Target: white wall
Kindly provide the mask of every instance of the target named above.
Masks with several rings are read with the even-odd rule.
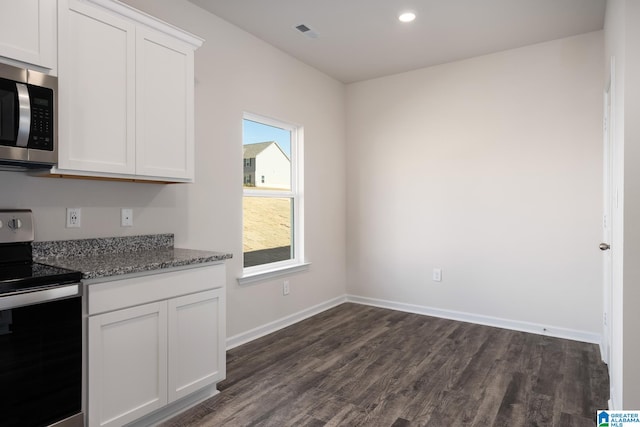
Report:
[[[623,154],[616,166],[619,178],[620,198],[619,206],[622,211],[617,217],[617,236],[617,246],[612,247],[614,259],[613,312],[613,332],[611,377],[613,409],[632,409],[640,407],[640,344],[638,340],[638,329],[640,325],[640,289],[637,285],[640,280],[640,220],[640,171],[637,167],[640,163],[640,86],[640,29],[637,24],[640,19],[640,5],[637,1],[619,0],[608,0],[605,26],[606,64],[612,56],[615,64],[614,84],[615,88],[614,144],[619,152]]]
[[[0,208],[26,207],[34,209],[37,226],[36,240],[65,239],[100,236],[171,232],[175,233],[177,246],[233,252],[234,258],[228,261],[227,320],[229,337],[344,294],[346,277],[345,262],[345,135],[344,86],[337,82],[184,0],[131,0],[126,3],[204,38],[206,43],[196,52],[196,107],[196,184],[160,185],[32,178],[21,174],[0,172]],[[291,294],[284,298],[278,281],[240,287],[235,280],[241,273],[242,229],[242,115],[244,110],[303,125],[305,130],[307,255],[312,264],[310,271],[290,277]],[[82,207],[82,229],[64,229],[64,207]],[[120,207],[134,207],[134,227],[125,229],[119,227]]]
[[[602,262],[598,247],[601,237],[603,32],[593,33],[349,85],[347,92],[348,293],[359,296],[530,323],[600,336]],[[442,283],[432,282],[431,273],[434,267],[442,268]]]

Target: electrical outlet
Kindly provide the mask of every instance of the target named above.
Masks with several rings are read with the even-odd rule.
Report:
[[[433,271],[433,281],[440,282],[442,279],[442,270],[439,268],[434,268]]]
[[[288,280],[284,280],[286,281],[283,281],[283,295],[288,295],[290,291],[290,284]]]
[[[122,208],[121,211],[121,226],[124,227],[132,227],[133,225],[133,213],[132,209],[128,208]]]
[[[81,208],[66,208],[66,228],[81,228]]]

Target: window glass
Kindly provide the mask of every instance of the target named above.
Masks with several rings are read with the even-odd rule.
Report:
[[[296,158],[297,147],[299,143],[297,127],[269,119],[246,114],[243,123],[243,265],[245,269],[257,269],[271,267],[275,262],[279,265],[299,262],[302,255],[302,249],[299,244],[300,222],[296,220],[299,210],[299,185],[297,181],[299,165]]]
[[[246,119],[243,122],[243,147],[245,187],[253,187],[266,190],[291,190],[291,145],[292,131]]]
[[[292,218],[293,202],[291,198],[251,197],[244,197],[243,216],[244,236],[243,248],[244,254],[244,267],[248,267],[276,262],[289,260],[293,258],[292,229]]]

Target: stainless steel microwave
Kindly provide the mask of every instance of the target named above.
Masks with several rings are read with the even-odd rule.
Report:
[[[57,135],[56,106],[57,78],[41,73],[0,63],[0,168],[47,168],[57,163]]]

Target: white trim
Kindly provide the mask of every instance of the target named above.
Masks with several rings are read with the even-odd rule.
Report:
[[[268,323],[243,333],[228,337],[226,343],[227,350],[231,349],[289,326],[320,313],[337,306],[346,302],[346,296],[340,296],[298,312]]]
[[[624,365],[623,360],[624,356],[623,345],[624,333],[623,322],[624,308],[623,304],[624,256],[625,223],[624,218],[624,199],[625,195],[624,182],[624,135],[618,139],[617,131],[624,128],[624,105],[619,112],[617,108],[617,98],[616,65],[615,56],[611,56],[609,67],[609,134],[611,139],[609,143],[610,153],[611,205],[610,225],[611,231],[611,265],[611,279],[607,309],[609,310],[608,327],[609,348],[608,353],[609,359],[607,363],[610,381],[610,410],[621,410],[624,399]]]
[[[175,26],[134,8],[117,0],[86,0],[104,8],[115,12],[131,20],[145,25],[191,45],[195,49],[199,48],[203,43],[204,39]]]
[[[361,304],[396,310],[406,312],[431,316],[489,326],[518,331],[543,335],[560,338],[596,344],[601,343],[601,335],[596,333],[569,329],[547,325],[500,318],[463,312],[441,309],[425,306],[396,302],[352,295],[346,295],[346,301]]]
[[[436,317],[511,330],[595,344],[601,343],[601,335],[589,332],[527,322],[506,319],[430,307],[351,295],[346,294],[276,320],[242,333],[227,338],[226,343],[227,350],[231,349],[287,327],[310,317],[347,302]],[[616,403],[613,394],[609,403],[609,410]]]
[[[260,123],[274,127],[287,130],[294,131],[302,126],[300,124],[287,121],[260,114],[245,111],[243,114],[243,118],[251,121]]]
[[[266,280],[308,270],[311,263],[307,262],[299,263],[291,265],[265,270],[255,272],[246,274],[241,277],[237,278],[237,280],[240,285],[244,285]]]

